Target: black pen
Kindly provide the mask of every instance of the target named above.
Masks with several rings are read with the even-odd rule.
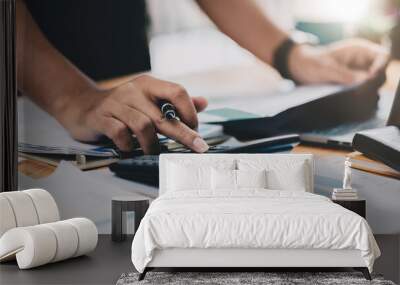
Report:
[[[164,100],[160,100],[159,103],[160,110],[163,115],[163,117],[169,120],[178,119],[175,106],[169,102]]]

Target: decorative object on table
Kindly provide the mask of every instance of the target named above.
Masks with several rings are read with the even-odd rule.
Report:
[[[366,200],[364,199],[356,199],[352,200],[340,199],[333,199],[333,202],[340,205],[345,208],[359,215],[364,218],[366,218]]]
[[[248,285],[257,284],[269,285],[284,284],[319,284],[332,285],[341,284],[364,285],[374,284],[377,285],[396,285],[392,281],[386,280],[380,275],[373,275],[373,282],[365,280],[361,273],[355,272],[149,272],[146,280],[138,281],[138,277],[139,273],[123,273],[115,285],[135,285],[154,284],[163,285],[192,284],[194,280],[199,284],[225,285],[226,284]]]
[[[343,189],[352,189],[351,182],[351,167],[350,169],[351,164],[349,160],[347,159],[346,158],[344,165],[345,165],[344,172],[343,185]]]
[[[94,250],[97,244],[98,234],[97,229],[94,223],[88,219],[84,218],[77,218],[60,221],[59,211],[56,203],[50,193],[42,189],[29,189],[31,190],[8,192],[0,193],[0,201],[1,217],[2,221],[0,225],[0,262],[16,259],[20,269],[27,269],[51,263],[86,254]]]
[[[132,233],[133,235],[138,228],[148,208],[150,203],[150,199],[146,197],[140,196],[135,196],[120,196],[112,198],[112,240],[118,242],[122,241],[126,239],[127,233],[129,233],[129,216],[127,215],[130,211],[134,213],[134,229]]]
[[[351,183],[351,163],[349,158],[346,158],[345,162],[344,163],[344,173],[343,184],[342,188],[334,188],[332,195],[332,199],[335,200],[354,200],[358,199],[358,194],[357,190],[352,188]]]
[[[373,160],[365,156],[361,153],[356,151],[351,153],[347,155],[351,163],[351,168],[367,172],[374,174],[393,178],[400,179],[400,172],[390,167],[379,161]]]

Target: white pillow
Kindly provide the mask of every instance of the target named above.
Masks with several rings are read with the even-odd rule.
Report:
[[[307,191],[311,182],[309,178],[311,176],[310,171],[309,163],[308,161],[293,159],[277,159],[256,159],[252,160],[248,159],[242,159],[238,160],[238,166],[239,170],[261,170],[265,169],[267,172],[267,188],[273,190],[303,191]]]
[[[236,184],[237,186],[236,179],[236,170],[222,169],[218,169],[212,168],[211,173],[211,180],[212,186],[210,187],[214,190],[225,190],[232,191],[237,189]]]
[[[290,171],[285,171],[281,169],[275,169],[268,171],[268,188],[274,190],[278,190],[301,191],[307,191],[307,187],[308,183],[305,169],[306,165],[304,163],[292,165]]]
[[[243,188],[267,188],[267,183],[266,170],[257,171],[257,170],[252,171],[240,170],[235,170],[215,169],[213,168],[211,172],[212,190],[228,190],[232,191],[235,190],[239,190]]]
[[[190,166],[173,163],[170,163],[169,167],[168,188],[174,191],[182,191],[194,189],[210,189],[210,175],[211,167],[199,166]]]
[[[178,159],[180,160],[169,161],[167,165],[167,191],[175,191],[198,190],[211,190],[211,168],[222,169],[235,169],[236,162],[233,160],[204,160]]]
[[[267,172],[264,168],[264,170],[236,170],[236,174],[237,188],[267,188]]]

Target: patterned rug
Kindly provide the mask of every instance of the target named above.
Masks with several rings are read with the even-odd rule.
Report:
[[[151,284],[164,285],[162,284],[179,285],[192,284],[235,285],[257,284],[274,285],[292,285],[305,284],[309,285],[314,284],[318,285],[322,284],[333,285],[356,285],[360,284],[377,285],[396,285],[391,281],[384,280],[382,276],[372,274],[373,280],[371,281],[366,280],[360,272],[320,272],[316,273],[308,272],[281,272],[277,273],[271,272],[148,272],[144,280],[138,281],[138,273],[134,273],[122,274],[116,285],[134,285],[138,284],[142,285]]]

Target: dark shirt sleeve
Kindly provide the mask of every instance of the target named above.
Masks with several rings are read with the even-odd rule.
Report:
[[[145,0],[25,0],[26,4],[32,15],[45,35],[56,48],[82,71],[94,80],[105,79],[138,72],[150,70],[150,60],[147,35],[148,19],[146,11]]]

